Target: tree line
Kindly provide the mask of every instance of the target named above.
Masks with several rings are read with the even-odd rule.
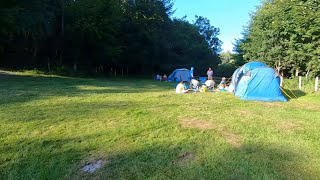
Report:
[[[255,13],[251,14],[251,20],[248,26],[244,30],[242,39],[238,39],[235,44],[235,51],[237,54],[237,62],[242,63],[254,60],[259,60],[264,62],[271,66],[277,68],[283,75],[309,75],[313,76],[320,75],[320,0],[265,0]]]
[[[174,12],[172,0],[31,0],[7,0],[0,2],[0,67],[20,69],[27,68],[36,68],[51,71],[63,72],[68,71],[81,71],[89,74],[100,73],[149,74],[154,73],[169,72],[176,68],[194,66],[197,70],[205,72],[209,65],[215,67],[220,63],[219,54],[221,50],[221,42],[218,37],[220,29],[212,26],[207,18],[200,16],[195,16],[195,21],[191,23],[184,18],[179,19],[171,17]]]

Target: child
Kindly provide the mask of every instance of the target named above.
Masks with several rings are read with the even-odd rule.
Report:
[[[218,92],[219,91],[223,92],[226,91],[226,85],[224,84],[219,84],[218,88]]]
[[[156,80],[157,80],[161,81],[162,77],[158,74],[156,76]]]
[[[226,78],[224,77],[222,77],[222,82],[221,80],[220,84],[226,84]]]

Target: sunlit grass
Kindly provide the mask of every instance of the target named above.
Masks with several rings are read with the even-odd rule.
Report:
[[[286,103],[268,103],[243,101],[227,93],[194,93],[178,95],[173,91],[174,84],[148,80],[126,79],[89,79],[41,76],[37,75],[27,76],[0,76],[0,179],[77,179],[81,178],[142,179],[150,178],[159,179],[320,179],[320,116],[319,107],[320,99],[318,93],[304,94],[297,99],[293,99]],[[82,173],[81,168],[88,163],[101,158],[104,162],[103,168],[92,174]]]

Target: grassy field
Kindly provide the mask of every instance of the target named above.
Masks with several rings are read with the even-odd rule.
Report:
[[[173,84],[146,80],[102,79],[83,79],[54,76],[26,75],[0,75],[0,179],[165,179],[320,179],[320,94],[303,94],[297,99],[293,99],[286,103],[268,103],[243,101],[227,93],[193,93],[181,95],[174,94]],[[100,160],[102,168],[92,174],[81,171],[85,165]]]

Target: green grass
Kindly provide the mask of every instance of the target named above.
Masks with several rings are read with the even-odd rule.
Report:
[[[320,179],[320,129],[319,94],[303,94],[297,99],[293,99],[286,103],[268,103],[243,101],[227,93],[195,93],[180,95],[175,94],[173,84],[146,80],[128,79],[83,79],[54,76],[34,75],[27,76],[22,74],[14,76],[0,75],[0,179],[177,179]],[[82,173],[81,168],[89,162],[101,159],[106,163],[103,168],[92,174]]]

